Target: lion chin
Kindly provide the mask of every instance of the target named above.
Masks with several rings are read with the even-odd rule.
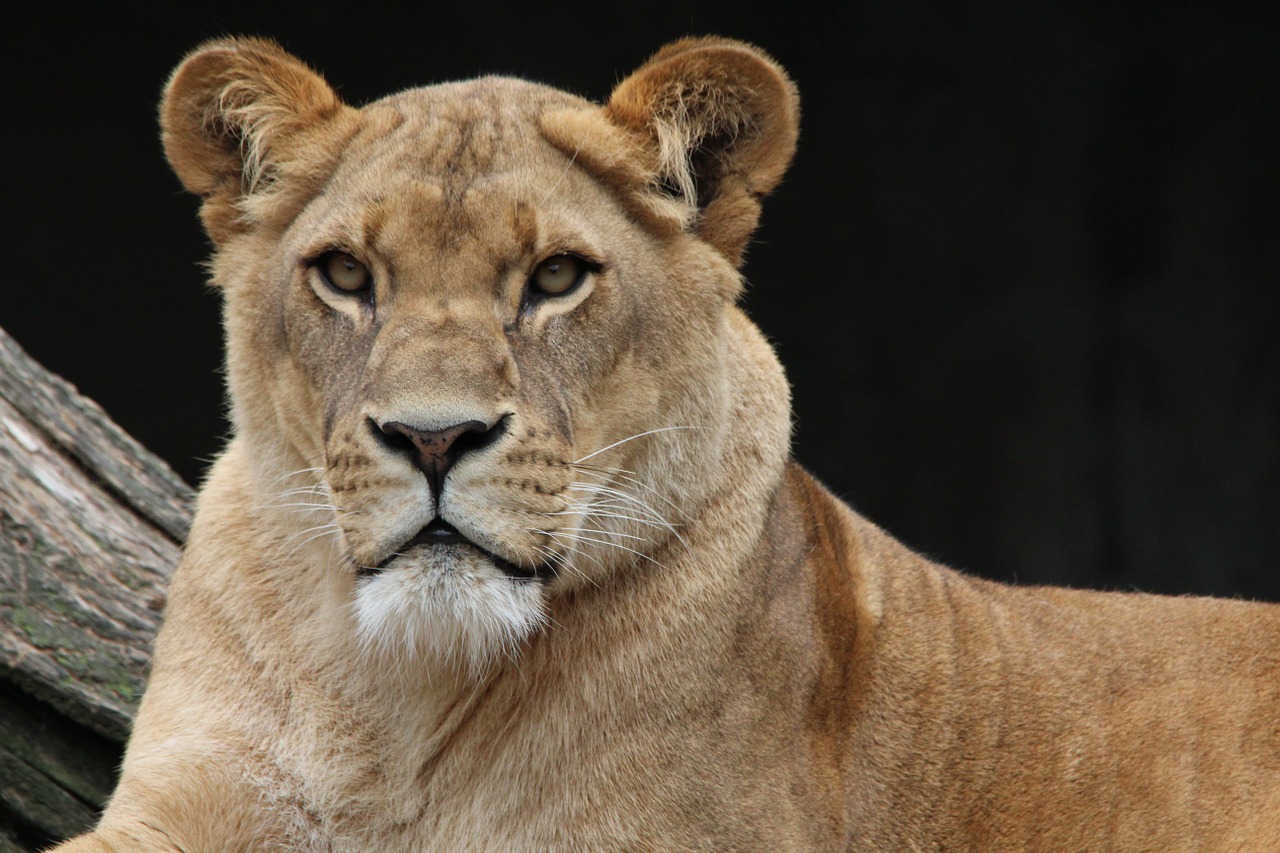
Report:
[[[406,666],[441,667],[479,679],[499,659],[513,659],[534,634],[547,623],[543,590],[539,578],[549,572],[541,566],[525,569],[471,542],[438,518],[408,542],[398,547],[376,567],[360,570],[353,605],[358,625],[358,636],[364,651],[378,660],[392,659]]]

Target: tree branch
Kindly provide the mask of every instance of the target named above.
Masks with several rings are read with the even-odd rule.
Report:
[[[114,767],[144,686],[151,645],[165,600],[164,590],[190,522],[193,493],[167,466],[117,427],[98,406],[35,362],[0,329],[0,848],[22,849],[84,829],[114,785]]]

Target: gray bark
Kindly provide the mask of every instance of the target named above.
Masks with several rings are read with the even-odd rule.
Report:
[[[119,429],[98,406],[36,363],[0,329],[0,851],[30,849],[88,828],[110,792],[129,725],[144,687],[151,646],[165,601],[165,584],[177,560],[190,520],[193,493],[165,464]]]

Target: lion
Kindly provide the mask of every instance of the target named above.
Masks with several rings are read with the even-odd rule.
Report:
[[[202,44],[171,75],[160,110],[165,151],[182,185],[202,198],[201,219],[214,246],[210,279],[223,295],[232,436],[203,487],[117,787],[97,827],[61,851],[987,851],[1280,850],[1280,607],[1247,602],[1005,586],[964,576],[915,554],[839,501],[791,458],[789,387],[774,352],[740,306],[742,253],[796,149],[800,106],[794,85],[773,58],[745,43],[709,36],[670,43],[621,82],[603,105],[523,80],[491,77],[409,90],[355,109],[315,72],[270,41],[235,37]]]

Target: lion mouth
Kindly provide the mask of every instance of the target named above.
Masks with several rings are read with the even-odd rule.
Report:
[[[554,576],[554,568],[550,563],[536,564],[530,567],[521,566],[494,553],[470,540],[444,519],[437,517],[416,533],[413,537],[394,549],[390,555],[374,567],[360,567],[360,575],[371,576],[380,573],[396,560],[409,556],[411,551],[417,548],[457,548],[468,549],[478,554],[504,574],[514,579],[527,580],[548,580]]]

